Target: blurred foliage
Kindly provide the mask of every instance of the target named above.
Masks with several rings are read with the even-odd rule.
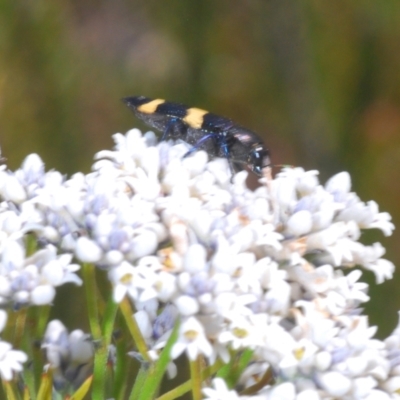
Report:
[[[382,209],[391,212],[395,223],[400,220],[400,213],[397,209],[400,197],[400,186],[394,184],[400,165],[400,54],[398,47],[400,36],[400,3],[396,0],[340,0],[332,2],[283,0],[201,1],[107,0],[0,0],[0,145],[9,166],[16,169],[28,153],[39,152],[49,169],[56,168],[66,173],[89,169],[94,152],[112,145],[111,134],[135,126],[143,127],[120,102],[121,96],[142,94],[151,97],[160,97],[201,107],[229,117],[262,135],[271,151],[274,163],[297,165],[320,170],[322,180],[341,170],[349,170],[353,179],[353,187],[364,200],[375,199]],[[371,294],[380,298],[367,309],[373,324],[380,324],[380,337],[391,331],[397,321],[396,311],[400,308],[400,291],[395,289],[399,278],[371,289]],[[400,236],[396,233],[388,240],[379,235],[365,240],[380,241],[388,248],[387,258],[399,265],[400,257],[395,248]]]

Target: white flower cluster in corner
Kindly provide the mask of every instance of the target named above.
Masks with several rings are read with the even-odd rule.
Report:
[[[23,368],[22,364],[27,361],[28,357],[24,352],[17,350],[13,350],[11,344],[0,339],[0,376],[2,380],[9,381],[13,379],[13,373],[21,372]],[[0,310],[0,332],[3,331],[7,321],[7,314],[4,310]]]
[[[28,305],[38,305],[51,304],[56,292],[55,288],[66,283],[70,282],[80,285],[83,281],[74,273],[81,267],[76,264],[71,264],[73,253],[57,255],[57,247],[63,231],[63,213],[62,206],[58,208],[57,197],[69,191],[65,186],[65,181],[61,174],[55,171],[45,172],[42,160],[37,155],[33,154],[26,158],[21,168],[15,172],[7,170],[5,165],[0,166],[0,305],[7,305],[12,304],[17,308]],[[39,238],[39,248],[36,242]]]
[[[361,315],[360,305],[368,300],[367,284],[359,281],[362,269],[373,270],[378,284],[392,277],[394,265],[383,258],[384,249],[379,243],[364,245],[359,241],[362,230],[376,228],[389,236],[394,228],[388,213],[380,213],[375,202],[363,203],[351,190],[350,175],[343,172],[333,177],[324,186],[319,183],[316,171],[305,171],[300,168],[286,168],[273,179],[264,178],[260,187],[253,192],[246,187],[246,171],[236,174],[232,183],[227,161],[223,159],[208,160],[207,154],[200,151],[183,160],[188,145],[163,142],[157,145],[154,134],[131,130],[125,135],[115,134],[115,150],[99,152],[92,172],[86,175],[79,173],[66,180],[56,172],[44,172],[43,163],[34,155],[27,158],[21,169],[14,173],[4,170],[0,172],[0,196],[4,199],[0,213],[0,297],[3,301],[27,304],[45,303],[52,297],[44,290],[35,296],[36,288],[45,285],[48,290],[69,281],[79,284],[75,265],[70,263],[72,254],[81,262],[90,262],[107,271],[116,303],[127,294],[137,310],[135,317],[154,358],[165,344],[177,318],[181,321],[178,339],[172,349],[172,359],[185,352],[192,360],[201,355],[212,364],[218,357],[228,363],[231,350],[252,349],[253,357],[240,382],[240,389],[249,387],[258,381],[269,368],[273,371],[274,383],[266,386],[251,399],[391,399],[400,389],[400,328],[384,341],[374,339],[375,328],[368,326],[367,317]],[[208,399],[246,398],[217,379],[205,393]],[[26,232],[34,232],[47,255],[26,257],[23,245]],[[17,252],[6,251],[10,245],[19,248]],[[63,254],[56,255],[55,247]]]
[[[53,320],[48,323],[41,348],[44,350],[48,363],[46,369],[52,370],[52,375],[54,387],[59,390],[65,387],[68,383],[73,385],[74,388],[78,388],[93,372],[93,359],[95,350],[93,342],[90,335],[85,333],[79,329],[69,332],[60,320]]]

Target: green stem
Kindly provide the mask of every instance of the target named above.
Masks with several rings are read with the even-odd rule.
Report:
[[[13,383],[10,381],[6,381],[2,380],[2,383],[3,387],[7,400],[17,400],[13,386]]]
[[[84,283],[86,296],[86,300],[89,318],[89,322],[92,336],[95,341],[101,340],[102,335],[100,323],[99,318],[99,314],[96,296],[97,290],[96,280],[95,273],[95,269],[94,264],[84,263],[82,269],[84,279]]]
[[[43,306],[33,308],[34,313],[33,317],[35,322],[33,333],[33,338],[42,340],[44,336],[45,330],[48,323],[50,311],[50,306],[47,305]],[[43,372],[42,349],[38,346],[33,346],[32,355],[33,365],[32,369],[37,387],[40,385],[40,380]]]
[[[164,394],[157,398],[157,400],[173,400],[183,395],[191,390],[192,381],[189,380]],[[224,365],[222,361],[218,360],[215,364],[206,368],[202,372],[201,376],[202,382],[209,378],[213,375]]]
[[[192,392],[192,396],[193,400],[201,400],[202,395],[201,394],[201,385],[202,381],[201,376],[201,368],[203,361],[202,357],[198,356],[196,360],[192,361],[193,360],[189,360],[190,370],[191,374]]]
[[[93,264],[84,263],[82,270],[84,281],[87,307],[91,332],[94,342],[100,344],[95,353],[94,364],[92,398],[97,399],[105,398],[105,383],[104,374],[106,369],[107,357],[107,347],[103,341],[98,306],[96,297],[97,289],[95,272],[95,268]]]
[[[158,391],[163,377],[170,361],[171,361],[170,355],[172,347],[176,341],[178,337],[179,323],[180,325],[179,319],[175,324],[175,325],[170,335],[164,348],[160,354],[158,360],[151,363],[150,367],[147,372],[145,381],[141,384],[140,397],[138,397],[138,400],[146,400],[153,399]],[[133,390],[136,390],[136,382]]]
[[[135,383],[132,391],[129,397],[129,400],[137,400],[139,397],[145,381],[147,377],[149,370],[150,364],[146,362],[145,362],[141,364],[141,367],[135,379]]]
[[[133,311],[127,297],[126,297],[120,302],[119,306],[124,318],[129,330],[142,357],[144,361],[150,362],[150,358],[147,353],[148,351],[147,346],[139,328],[133,315]]]
[[[127,389],[127,381],[126,377],[128,369],[128,357],[126,357],[126,353],[128,352],[127,345],[125,338],[118,338],[116,341],[116,362],[114,378],[114,385],[113,394],[115,399],[119,399],[126,398],[125,393]]]
[[[102,329],[103,336],[100,348],[96,355],[94,367],[94,377],[99,380],[103,382],[107,382],[107,373],[108,351],[112,338],[114,327],[116,314],[118,309],[118,304],[114,302],[112,297],[110,294],[104,313],[104,317]]]
[[[231,361],[218,371],[218,376],[224,379],[228,387],[235,387],[243,372],[247,367],[253,357],[254,350],[246,349],[238,351],[235,355],[232,351],[231,354]]]
[[[110,296],[108,301],[107,304],[104,315],[103,329],[103,334],[104,342],[105,342],[107,346],[111,343],[112,335],[114,330],[115,324],[115,319],[118,308],[118,304],[114,302],[112,296]]]
[[[13,341],[14,347],[19,348],[21,347],[21,344],[24,333],[26,329],[27,309],[28,308],[24,308],[18,311],[15,326],[14,337]]]
[[[36,338],[42,338],[44,335],[45,330],[47,326],[50,312],[51,309],[49,305],[45,305],[43,306],[37,307],[37,311],[35,317],[35,325],[34,334]]]

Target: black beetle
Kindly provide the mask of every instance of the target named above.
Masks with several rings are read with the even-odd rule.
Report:
[[[185,157],[200,149],[205,151],[212,157],[225,157],[228,161],[231,171],[242,169],[242,165],[247,165],[251,171],[260,177],[264,168],[270,166],[269,152],[257,134],[236,124],[228,118],[222,117],[198,108],[188,107],[182,104],[166,101],[162,99],[152,99],[142,96],[124,97],[123,102],[134,112],[136,116],[152,127],[162,132],[161,140],[174,139],[180,139],[194,146],[183,156]]]

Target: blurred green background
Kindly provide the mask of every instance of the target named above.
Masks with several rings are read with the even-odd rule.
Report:
[[[396,0],[345,0],[327,1],[303,0],[183,0],[113,0],[0,0],[0,146],[10,168],[17,168],[26,155],[33,152],[39,153],[49,169],[55,168],[65,173],[89,171],[94,152],[113,146],[111,134],[125,131],[134,126],[144,127],[119,100],[126,95],[139,95],[167,99],[203,108],[228,117],[260,134],[270,149],[274,164],[289,164],[320,170],[323,182],[332,174],[345,170],[351,172],[354,189],[364,201],[375,199],[383,210],[391,213],[395,223],[399,221],[400,185],[396,184],[400,165],[400,2]],[[370,289],[374,302],[366,306],[372,324],[379,324],[379,337],[389,333],[397,323],[397,311],[400,307],[399,278]],[[365,242],[381,241],[388,250],[386,257],[398,265],[400,256],[396,250],[400,235],[396,232],[390,239],[378,233],[365,234]],[[71,294],[60,294],[56,301],[60,307],[66,296],[71,305]],[[370,283],[375,282],[372,274],[364,273]],[[73,329],[79,325],[74,317]]]

